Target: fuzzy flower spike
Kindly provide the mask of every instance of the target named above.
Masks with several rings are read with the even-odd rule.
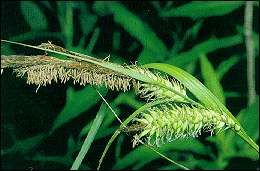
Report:
[[[135,135],[134,138],[142,140],[150,145],[154,145],[158,147],[166,142],[170,142],[176,139],[181,138],[186,138],[191,137],[195,138],[201,135],[201,131],[207,131],[211,132],[211,136],[215,131],[219,131],[224,129],[231,128],[236,126],[236,129],[239,129],[233,120],[227,116],[214,111],[209,109],[194,107],[196,106],[189,106],[183,103],[179,105],[173,104],[162,105],[158,107],[153,107],[146,111],[140,114],[139,117],[133,120],[136,124],[145,125],[142,130],[138,131],[141,133]]]

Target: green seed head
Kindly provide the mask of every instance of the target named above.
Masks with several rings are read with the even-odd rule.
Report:
[[[135,87],[136,92],[143,98],[147,99],[149,101],[157,99],[163,99],[168,98],[172,99],[176,101],[185,102],[185,99],[182,97],[186,97],[186,88],[179,82],[173,78],[168,78],[167,76],[163,76],[158,73],[154,73],[146,69],[140,67],[134,66],[136,67],[130,68],[141,73],[145,74],[151,79],[154,84],[143,83],[139,82],[138,83]],[[157,86],[156,83],[159,84],[165,85],[174,91],[169,91],[169,90],[160,86]],[[181,96],[177,94],[181,94],[183,96]]]
[[[234,123],[231,118],[209,109],[202,108],[198,108],[193,106],[191,107],[187,105],[183,104],[179,106],[175,104],[169,104],[165,105],[162,105],[158,107],[153,107],[141,114],[133,120],[139,124],[145,125],[138,135],[140,140],[142,139],[149,144],[153,145],[158,146],[166,142],[170,142],[174,140],[179,138],[198,137],[202,131],[209,131],[212,135],[213,132],[222,130],[226,128],[234,127]]]

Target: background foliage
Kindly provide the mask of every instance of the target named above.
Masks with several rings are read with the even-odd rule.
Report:
[[[199,79],[236,115],[247,132],[255,141],[259,142],[259,103],[258,96],[254,104],[247,106],[246,62],[245,44],[243,32],[244,16],[244,2],[229,1],[193,2],[107,2],[99,1],[88,3],[82,1],[74,2],[61,2],[42,1],[36,2],[23,1],[19,2],[1,2],[1,37],[5,39],[37,45],[43,42],[51,41],[70,50],[103,58],[110,56],[110,61],[130,64],[136,61],[140,64],[155,62],[161,62],[171,64],[184,69]],[[89,144],[88,151],[80,169],[95,169],[107,141],[119,125],[110,111],[105,105],[101,105],[102,101],[93,87],[89,86],[83,87],[72,83],[56,84],[40,88],[36,95],[35,91],[37,87],[26,85],[25,79],[15,78],[11,71],[4,71],[1,77],[1,165],[2,169],[66,169],[70,168],[78,153],[85,138],[92,126],[92,138],[93,142]],[[212,137],[205,133],[199,139],[177,140],[161,147],[160,151],[176,161],[190,168],[197,169],[212,169],[259,168],[259,156],[244,142],[230,130]],[[143,146],[132,149],[131,142],[132,138],[126,134],[122,134],[113,145],[105,159],[103,168],[118,169],[174,169],[178,166],[170,164],[155,153]],[[125,118],[145,102],[135,96],[134,92],[113,92],[103,87],[98,88],[122,119]],[[253,29],[256,57],[256,91],[259,95],[258,67],[259,61],[259,16],[257,12],[259,8],[259,3],[254,3],[254,25]],[[1,54],[33,54],[39,52],[34,50],[1,43]]]

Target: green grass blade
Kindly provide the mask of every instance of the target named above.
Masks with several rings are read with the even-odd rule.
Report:
[[[1,151],[1,157],[3,157],[3,155],[11,154],[26,154],[33,151],[44,139],[45,137],[46,139],[46,134],[41,133],[33,137],[31,137],[24,139],[20,140],[16,140],[14,145],[9,148],[2,148]]]
[[[69,2],[69,1],[65,3],[63,2],[57,2],[57,11],[58,15],[59,23],[61,27],[61,31],[65,38],[65,47],[69,49],[71,49],[73,45],[73,10],[73,2]]]
[[[89,6],[91,4],[88,4],[83,1],[77,1],[77,2],[79,6],[80,12],[79,16],[80,20],[79,22],[81,30],[83,33],[83,37],[86,37],[93,31],[98,18],[97,15],[94,14],[90,11]]]
[[[120,43],[121,39],[121,33],[118,31],[114,31],[113,34],[113,40],[112,44],[113,50],[117,50],[115,51],[119,50],[121,42]]]
[[[212,65],[205,55],[201,55],[200,59],[201,69],[202,76],[204,80],[204,83],[209,90],[221,101],[221,103],[225,104],[225,98],[223,89],[220,83],[220,82],[219,78]]]
[[[120,158],[120,153],[121,155],[122,147],[121,149],[125,136],[120,136],[117,141],[115,149],[115,159],[117,162]]]
[[[21,1],[20,4],[22,14],[24,18],[29,25],[32,31],[33,30],[43,30],[47,29],[48,25],[48,22],[46,17],[41,9],[35,2],[27,1]]]
[[[131,166],[135,165],[135,169],[139,169],[148,163],[158,159],[161,157],[155,154],[146,147],[144,146],[139,146],[132,151],[127,154],[115,163],[113,169],[118,170],[120,170],[131,167]],[[166,144],[162,145],[159,149],[155,149],[162,153],[166,153],[167,154],[172,151],[177,155],[178,151],[185,152],[189,151],[190,152],[205,155],[209,152],[207,148],[201,143],[196,139],[191,138],[189,139],[176,139],[176,140]]]
[[[232,56],[220,63],[216,70],[216,71],[218,75],[219,80],[222,80],[223,76],[235,65],[240,61],[240,57],[237,55],[233,55],[235,56]]]
[[[100,28],[99,27],[95,29],[88,45],[85,51],[89,53],[91,53],[93,51],[94,47],[95,46],[97,41],[100,34]]]
[[[220,38],[216,38],[214,37],[207,40],[196,45],[189,50],[181,53],[177,55],[171,56],[169,58],[166,62],[166,63],[171,64],[178,67],[182,67],[182,68],[186,66],[192,61],[196,61],[202,53],[207,54],[219,49],[226,48],[240,44],[243,42],[243,38],[242,34],[237,34],[237,35],[226,37]]]
[[[134,14],[131,12],[123,5],[119,2],[110,2],[106,4],[110,12],[113,13],[114,17],[114,21],[119,24],[133,37],[140,41],[144,47],[149,49],[155,52],[156,53],[158,58],[164,58],[167,51],[167,49],[163,42],[155,33],[149,25],[140,19]]]
[[[18,35],[13,36],[9,38],[10,40],[15,41],[22,42],[27,40],[42,39],[51,37],[53,39],[57,39],[63,41],[63,35],[59,32],[42,31],[39,32],[37,29],[37,31],[35,30],[31,30],[31,31],[24,33],[22,33]]]
[[[105,105],[103,102],[95,118],[88,134],[82,146],[80,151],[73,164],[71,168],[71,170],[78,170],[78,169],[80,166],[91,145],[95,138],[95,136],[104,118],[105,114],[106,103]]]
[[[186,3],[186,4],[176,8],[173,8],[169,10],[162,11],[160,15],[164,17],[189,17],[193,19],[203,18],[215,16],[222,16],[232,12],[242,6],[245,3],[242,1],[228,1],[230,2],[224,1],[213,1],[209,2],[201,1],[193,2]]]

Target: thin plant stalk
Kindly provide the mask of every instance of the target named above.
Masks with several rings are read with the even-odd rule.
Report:
[[[250,105],[254,102],[256,97],[255,84],[255,63],[254,45],[252,32],[253,22],[253,1],[246,1],[245,4],[245,8],[244,25],[245,43],[246,47],[247,63],[247,77],[248,95],[248,105]]]

